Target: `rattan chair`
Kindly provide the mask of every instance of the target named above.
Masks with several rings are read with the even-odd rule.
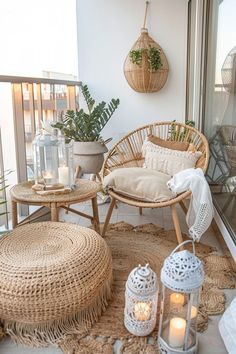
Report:
[[[175,122],[156,122],[137,129],[122,138],[109,152],[104,162],[101,173],[102,179],[112,171],[117,168],[132,167],[143,167],[144,159],[141,152],[143,143],[148,134],[152,134],[166,140],[175,141],[181,141],[190,142],[197,151],[202,151],[202,156],[198,159],[196,167],[202,168],[205,174],[208,165],[209,157],[209,150],[208,143],[204,135],[194,128],[184,124]],[[147,202],[136,200],[120,194],[109,189],[109,194],[111,198],[111,202],[104,223],[102,235],[105,235],[116,200],[138,208],[141,215],[143,208],[155,208],[170,207],[172,212],[172,216],[178,242],[179,244],[183,240],[179,221],[176,209],[176,205],[179,203],[185,213],[187,212],[187,208],[184,202],[184,200],[190,196],[191,192],[187,191],[170,200],[162,202]]]

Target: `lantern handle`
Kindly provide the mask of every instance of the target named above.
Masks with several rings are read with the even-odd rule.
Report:
[[[170,256],[174,254],[177,250],[178,249],[182,246],[188,243],[192,243],[193,251],[194,255],[195,253],[195,245],[193,240],[187,240],[183,242],[176,247],[172,252]]]

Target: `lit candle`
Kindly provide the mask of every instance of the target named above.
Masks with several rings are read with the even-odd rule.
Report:
[[[50,171],[46,170],[42,172],[43,178],[45,182],[45,184],[49,184],[52,183],[53,175],[54,174]]]
[[[186,326],[186,320],[183,319],[179,317],[175,317],[170,320],[169,335],[169,345],[173,347],[182,347],[184,343],[184,339]]]
[[[192,306],[191,309],[191,319],[195,318],[197,315],[197,308],[194,306]]]
[[[67,166],[63,166],[58,168],[59,179],[59,183],[63,184],[64,185],[68,185],[69,183],[69,168]]]
[[[185,299],[184,295],[182,294],[176,293],[172,293],[170,297],[170,303],[176,305],[184,305]]]
[[[134,314],[136,319],[140,321],[144,321],[149,320],[151,312],[151,309],[150,304],[143,302],[139,302],[135,304],[134,309]]]

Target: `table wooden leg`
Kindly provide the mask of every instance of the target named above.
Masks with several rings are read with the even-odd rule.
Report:
[[[55,222],[59,221],[59,208],[57,207],[57,203],[51,203],[50,210],[51,208],[51,221],[57,221]]]
[[[11,202],[12,204],[11,203],[12,209],[12,228],[14,229],[18,224],[17,208],[17,202],[16,202],[12,200]]]
[[[107,212],[107,214],[103,225],[102,236],[104,237],[106,233],[107,228],[109,224],[109,223],[112,213],[113,210],[115,205],[116,205],[116,199],[113,197],[112,196],[109,208]]]
[[[93,197],[95,198],[92,198],[92,202],[93,214],[93,223],[95,231],[99,233],[100,235],[100,226],[98,210],[97,199],[97,197]]]

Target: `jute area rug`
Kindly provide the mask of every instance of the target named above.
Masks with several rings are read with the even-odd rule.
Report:
[[[177,245],[175,231],[167,231],[152,224],[147,224],[135,227],[123,222],[111,224],[105,239],[112,251],[114,280],[113,285],[113,297],[107,309],[99,320],[88,332],[81,335],[75,334],[67,338],[59,344],[64,354],[110,354],[114,353],[116,347],[116,352],[123,354],[150,354],[159,353],[156,343],[158,327],[148,338],[138,338],[128,333],[123,324],[124,304],[124,293],[125,283],[131,270],[139,264],[144,264],[149,263],[152,269],[156,272],[159,278],[161,268],[165,259]],[[208,316],[220,314],[225,311],[225,297],[224,293],[221,289],[226,289],[235,288],[236,280],[235,276],[236,272],[235,265],[228,257],[219,255],[214,248],[198,243],[196,247],[197,256],[204,262],[205,278],[201,299],[200,311],[198,317],[198,331],[202,332],[207,329],[208,323]]]

